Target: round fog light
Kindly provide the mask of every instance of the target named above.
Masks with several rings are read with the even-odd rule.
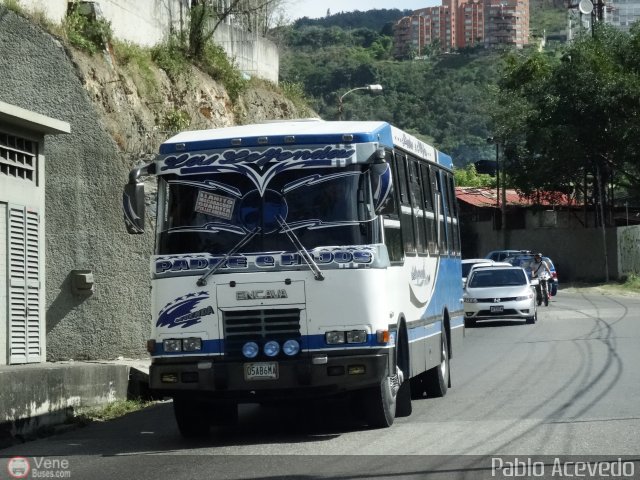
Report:
[[[259,352],[259,348],[256,342],[247,342],[247,343],[243,345],[242,350],[243,355],[247,358],[255,358]]]
[[[295,340],[291,339],[286,341],[283,345],[283,351],[286,355],[291,356],[296,355],[300,350],[300,344]]]
[[[263,350],[265,354],[266,355],[270,357],[274,357],[279,353],[280,349],[280,348],[279,344],[275,341],[268,341],[264,346]]]

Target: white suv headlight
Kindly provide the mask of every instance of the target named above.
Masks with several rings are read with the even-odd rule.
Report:
[[[471,297],[465,297],[464,300],[465,303],[476,303],[479,301],[475,298]]]

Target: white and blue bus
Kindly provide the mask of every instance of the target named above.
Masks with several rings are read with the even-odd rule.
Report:
[[[449,359],[459,351],[464,333],[459,226],[451,158],[416,138],[384,122],[336,122],[301,119],[180,133],[163,143],[153,162],[132,170],[123,198],[125,221],[129,233],[144,233],[144,176],[156,175],[158,183],[155,251],[151,261],[152,303],[152,334],[147,346],[151,356],[150,389],[157,394],[172,397],[178,427],[185,437],[207,434],[211,425],[236,421],[240,404],[348,394],[361,407],[369,426],[389,427],[397,416],[409,416],[413,399],[444,395],[450,385]]]

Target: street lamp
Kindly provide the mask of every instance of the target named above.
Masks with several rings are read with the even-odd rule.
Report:
[[[339,120],[342,121],[343,105],[343,100],[345,96],[354,91],[359,90],[367,90],[374,93],[383,91],[383,87],[379,84],[371,84],[361,87],[357,87],[347,91],[343,95],[339,97],[338,104],[338,108]]]

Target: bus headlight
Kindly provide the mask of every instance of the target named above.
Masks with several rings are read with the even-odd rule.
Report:
[[[344,344],[345,342],[345,332],[341,331],[330,331],[325,333],[325,340],[327,344]]]
[[[269,341],[264,345],[263,350],[265,354],[266,355],[270,357],[274,357],[278,354],[280,350],[280,346],[277,342],[272,340],[273,341]]]
[[[184,351],[198,351],[202,350],[202,342],[200,338],[192,337],[191,338],[187,338],[183,339],[183,345],[182,347]]]
[[[182,340],[180,339],[167,339],[163,340],[163,348],[164,352],[180,352],[182,349]]]
[[[346,332],[346,339],[347,343],[367,343],[367,330],[352,330]]]
[[[248,342],[243,345],[242,350],[243,355],[247,358],[255,358],[259,352],[259,348],[256,342]]]
[[[284,342],[282,350],[288,356],[292,356],[297,354],[300,350],[300,344],[295,340],[291,339]]]

